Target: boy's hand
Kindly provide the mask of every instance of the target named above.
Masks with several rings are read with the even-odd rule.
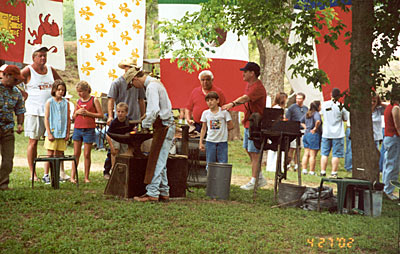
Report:
[[[66,141],[70,140],[69,139],[69,133],[67,133],[65,138],[63,139]]]
[[[199,144],[199,148],[201,151],[205,151],[205,147],[203,143],[201,143]]]

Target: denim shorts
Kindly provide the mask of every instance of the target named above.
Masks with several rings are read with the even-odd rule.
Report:
[[[248,128],[245,128],[244,131],[243,148],[245,148],[248,152],[259,153],[260,151],[260,150],[256,148],[253,141],[249,139],[249,132]]]
[[[344,138],[329,139],[327,138],[322,137],[321,148],[321,155],[325,156],[329,156],[331,149],[332,151],[332,157],[341,158],[345,157],[344,156]]]
[[[321,135],[318,133],[314,133],[313,135],[310,131],[309,133],[307,133],[303,136],[303,140],[304,148],[312,149],[313,150],[320,150],[321,142]]]
[[[95,128],[75,128],[73,134],[72,139],[75,141],[83,141],[83,143],[94,143],[95,141]]]

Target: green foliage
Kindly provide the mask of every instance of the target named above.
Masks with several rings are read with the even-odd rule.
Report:
[[[289,57],[308,56],[312,54],[313,47],[310,41],[321,36],[319,31],[324,24],[331,31],[323,37],[324,42],[329,44],[336,48],[335,41],[345,26],[338,18],[333,8],[311,8],[311,3],[291,0],[287,1],[274,0],[266,1],[239,0],[235,1],[227,0],[211,0],[203,4],[200,11],[191,14],[187,14],[180,20],[176,20],[160,23],[159,32],[166,35],[166,40],[159,45],[161,57],[172,51],[173,57],[172,61],[178,59],[178,67],[190,72],[194,69],[207,68],[209,63],[205,59],[205,52],[212,50],[207,42],[216,41],[219,35],[215,28],[221,28],[234,31],[239,35],[251,35],[260,40],[266,38],[271,42],[279,45],[288,52]],[[306,78],[309,83],[313,83],[315,87],[321,87],[322,84],[329,83],[327,75],[321,70],[315,68],[312,60],[304,60],[291,67],[294,76],[300,75]],[[288,44],[289,32],[293,31],[300,40],[292,44]],[[303,10],[297,13],[293,13],[293,7],[296,2]],[[181,48],[180,50],[173,50],[174,43],[178,43]],[[296,25],[290,29],[290,24],[295,21]],[[330,1],[317,1],[327,5]],[[191,62],[185,64],[181,62]],[[192,64],[193,60],[196,64]]]
[[[63,32],[64,40],[67,41],[75,41],[76,39],[76,28],[74,12],[74,0],[64,0],[63,5]]]
[[[10,45],[11,44],[15,45],[17,43],[14,40],[15,38],[9,31],[5,29],[1,29],[0,32],[0,45],[4,47],[6,51],[7,51]]]

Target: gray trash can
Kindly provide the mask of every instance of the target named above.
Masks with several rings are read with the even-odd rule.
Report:
[[[208,163],[208,169],[207,184],[206,195],[214,199],[220,199],[225,200],[229,199],[230,190],[230,186],[232,170],[232,165],[225,163]]]

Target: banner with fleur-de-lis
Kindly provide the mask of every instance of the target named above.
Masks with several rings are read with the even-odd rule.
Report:
[[[118,64],[124,59],[131,57],[137,58],[137,63],[140,67],[143,62],[143,58],[145,27],[145,12],[146,0],[74,0],[75,10],[77,41],[77,49],[78,53],[77,58],[80,79],[88,82],[91,86],[93,91],[101,93],[108,93],[111,82],[123,74],[124,70],[118,68]]]

